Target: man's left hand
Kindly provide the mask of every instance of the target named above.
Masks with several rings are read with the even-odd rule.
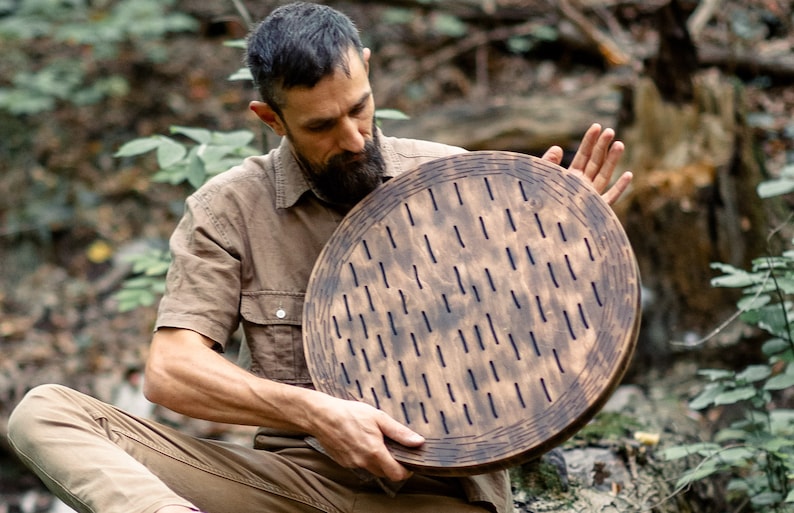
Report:
[[[591,182],[596,190],[608,204],[612,205],[618,200],[628,187],[633,177],[632,172],[625,172],[610,186],[612,176],[625,148],[622,142],[614,141],[615,133],[611,128],[604,129],[598,124],[593,124],[586,132],[568,170],[584,177]],[[553,146],[544,153],[542,158],[558,165],[562,162],[563,150],[558,146]]]

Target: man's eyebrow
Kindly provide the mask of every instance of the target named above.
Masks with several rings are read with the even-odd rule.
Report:
[[[369,90],[362,94],[362,95],[358,101],[349,109],[348,113],[353,112],[360,109],[365,106],[369,99],[372,95],[372,91]],[[317,126],[332,122],[334,122],[336,118],[331,116],[330,118],[315,118],[307,120],[303,125],[308,127],[313,126]]]

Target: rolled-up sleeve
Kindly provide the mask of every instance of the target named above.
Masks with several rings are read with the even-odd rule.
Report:
[[[185,213],[170,240],[172,261],[166,278],[166,292],[159,305],[156,329],[164,327],[183,328],[195,331],[215,341],[223,347],[239,324],[241,265],[239,257],[235,252],[221,221],[201,197],[193,195],[187,200]]]

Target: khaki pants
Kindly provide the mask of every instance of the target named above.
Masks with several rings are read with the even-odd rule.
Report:
[[[375,482],[363,482],[354,473],[309,447],[300,439],[285,437],[266,437],[266,450],[253,449],[236,444],[195,438],[159,424],[135,417],[91,397],[58,385],[43,385],[29,392],[12,414],[9,421],[9,441],[22,459],[61,500],[80,512],[109,513],[151,513],[167,505],[182,505],[210,513],[293,513],[342,512],[483,513],[484,509],[466,503],[454,480],[414,476],[393,499],[383,493]]]

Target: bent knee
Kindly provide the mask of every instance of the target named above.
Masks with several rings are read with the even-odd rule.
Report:
[[[40,432],[42,423],[52,412],[57,411],[58,407],[64,404],[66,396],[74,392],[70,389],[58,384],[47,384],[37,386],[28,392],[10,414],[7,427],[7,435],[12,444],[19,447],[25,445],[27,441],[34,441]]]

